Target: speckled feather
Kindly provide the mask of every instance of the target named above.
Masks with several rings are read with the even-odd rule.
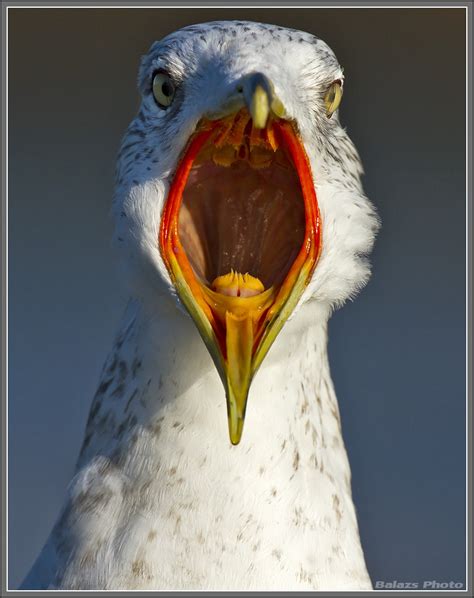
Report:
[[[327,321],[333,308],[355,294],[369,278],[367,257],[379,222],[360,185],[361,165],[356,151],[336,115],[326,119],[323,95],[333,80],[343,78],[342,70],[328,45],[308,33],[257,23],[229,21],[195,25],[181,30],[154,44],[142,61],[138,82],[143,101],[123,140],[119,156],[114,211],[116,222],[115,238],[131,298],[93,401],[77,468],[62,511],[46,545],[22,586],[38,589],[368,590],[371,586],[360,543],[337,402],[331,380],[327,356]],[[180,153],[201,116],[218,109],[232,85],[243,75],[256,70],[266,73],[290,116],[296,122],[311,163],[323,224],[323,251],[311,283],[265,359],[251,387],[245,430],[241,445],[232,447],[227,436],[225,397],[219,377],[191,319],[180,306],[157,246],[157,235],[164,199]],[[159,68],[167,69],[178,83],[176,97],[169,110],[159,110],[150,92],[151,75]]]

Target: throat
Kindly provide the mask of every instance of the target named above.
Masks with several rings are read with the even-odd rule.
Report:
[[[149,435],[149,450],[163,446],[180,447],[201,453],[205,449],[218,454],[228,454],[235,458],[249,450],[257,452],[274,452],[282,445],[289,447],[289,439],[299,439],[301,447],[294,445],[294,452],[301,453],[326,450],[330,441],[341,437],[338,407],[330,376],[327,355],[326,314],[320,313],[320,320],[314,318],[314,306],[311,315],[312,325],[308,326],[303,313],[299,312],[298,324],[293,320],[288,322],[254,378],[250,392],[247,416],[247,426],[240,447],[233,447],[229,444],[226,422],[226,405],[224,389],[210,357],[190,318],[183,315],[170,306],[165,313],[150,313],[140,302],[131,302],[124,317],[121,332],[104,368],[101,383],[94,399],[88,423],[81,461],[99,452],[114,450],[133,455],[133,442],[139,435]]]
[[[317,589],[319,582],[314,569],[323,560],[336,585],[346,567],[356,568],[363,588],[369,583],[360,546],[350,487],[350,472],[341,434],[338,408],[329,374],[326,350],[326,318],[309,328],[299,313],[300,328],[292,321],[288,322],[254,380],[249,400],[246,431],[239,446],[229,444],[226,422],[226,403],[222,386],[212,362],[190,319],[171,311],[166,317],[147,314],[143,306],[132,302],[124,319],[123,331],[104,371],[104,380],[93,404],[78,468],[83,476],[102,458],[129,489],[121,508],[111,513],[113,529],[126,530],[126,535],[108,540],[113,544],[127,541],[127,553],[135,554],[145,531],[151,543],[143,560],[162,562],[165,573],[160,572],[161,588],[258,589],[298,588]],[[207,567],[214,558],[223,565],[228,574],[210,579]],[[208,555],[201,561],[185,567],[187,549]],[[242,566],[249,569],[244,586],[240,578]],[[261,560],[264,573],[251,564]],[[117,569],[129,566],[118,559]],[[158,589],[153,573],[151,587]],[[338,554],[329,554],[332,545]]]
[[[191,320],[174,310],[164,314],[149,314],[139,303],[131,303],[114,350],[104,368],[103,379],[93,403],[79,465],[83,465],[96,454],[106,455],[121,465],[132,478],[141,475],[156,478],[157,474],[166,482],[170,470],[188,474],[187,484],[193,484],[192,471],[200,480],[209,475],[219,477],[221,481],[239,479],[244,483],[263,478],[269,487],[274,476],[291,479],[302,476],[302,484],[321,475],[331,476],[335,484],[349,491],[349,470],[342,439],[338,407],[330,376],[326,350],[327,340],[324,314],[311,326],[306,326],[304,314],[299,314],[298,325],[292,320],[288,322],[255,377],[251,387],[246,420],[247,424],[240,446],[230,446],[227,429],[225,393],[214,366]],[[266,479],[261,470],[268,471]]]

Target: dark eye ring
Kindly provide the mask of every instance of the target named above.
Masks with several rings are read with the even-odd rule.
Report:
[[[152,84],[152,90],[156,103],[163,109],[168,108],[172,103],[175,93],[175,86],[170,76],[165,71],[158,71],[153,75]]]

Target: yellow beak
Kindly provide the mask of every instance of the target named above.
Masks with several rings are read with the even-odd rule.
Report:
[[[257,74],[247,79],[244,94],[248,108],[222,120],[201,122],[182,156],[169,191],[162,217],[160,232],[160,250],[179,296],[193,319],[215,363],[226,392],[229,434],[232,444],[238,444],[241,440],[249,391],[252,379],[276,337],[299,300],[314,270],[321,248],[319,211],[309,162],[301,142],[293,126],[276,115],[285,113],[280,101],[274,98],[270,85],[263,75]],[[180,240],[178,221],[183,192],[194,162],[203,147],[212,143],[217,147],[224,142],[240,146],[250,121],[257,134],[246,132],[245,143],[266,143],[273,153],[281,144],[291,158],[299,179],[305,206],[306,225],[304,242],[286,277],[278,287],[265,289],[258,279],[235,272],[217,278],[211,286],[202,283],[195,274]]]

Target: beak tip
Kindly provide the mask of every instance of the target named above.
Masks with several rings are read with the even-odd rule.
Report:
[[[239,426],[237,430],[232,430],[230,426],[229,427],[229,433],[230,441],[233,446],[237,446],[240,442],[242,437],[243,425],[243,420],[240,426]]]
[[[260,86],[257,86],[252,96],[249,109],[253,122],[253,126],[258,129],[265,129],[268,120],[270,109],[270,104],[267,91]]]
[[[240,443],[242,436],[244,424],[244,415],[241,413],[237,413],[230,411],[228,418],[228,425],[229,435],[230,441],[233,446],[237,446]]]
[[[254,119],[253,122],[254,128],[257,129],[265,129],[266,125],[266,119],[264,123],[263,121],[258,121]]]

